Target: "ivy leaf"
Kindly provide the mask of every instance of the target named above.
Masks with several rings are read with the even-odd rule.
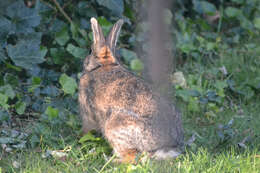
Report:
[[[51,11],[53,9],[51,9],[49,5],[48,7],[48,5],[44,3],[39,0],[37,0],[37,3],[35,5],[35,9],[39,12],[37,13],[41,14],[45,12]]]
[[[107,8],[110,10],[111,10],[112,13],[116,15],[121,16],[124,10],[124,4],[123,0],[97,0],[98,4]]]
[[[72,44],[68,44],[67,48],[66,49],[67,51],[75,57],[78,58],[84,58],[86,57],[88,53],[87,50],[79,47],[77,47]]]
[[[9,120],[10,118],[10,116],[8,112],[3,110],[0,110],[0,122]],[[0,103],[0,105],[1,105],[1,104]]]
[[[56,118],[58,116],[59,112],[59,110],[55,108],[53,108],[50,106],[48,106],[45,112],[45,114],[47,114],[50,119]]]
[[[83,18],[81,18],[80,21],[80,28],[85,29],[90,29],[90,22]]]
[[[62,86],[62,90],[67,94],[71,94],[72,95],[74,94],[77,87],[77,84],[74,78],[70,77],[65,74],[62,74],[60,77],[59,82],[61,85]]]
[[[10,20],[9,20],[4,17],[0,16],[0,44],[1,44],[5,43],[9,33],[10,33],[11,27],[12,29],[12,24]],[[0,56],[0,61],[1,59],[1,54]],[[0,50],[1,52],[1,48],[0,46]]]
[[[10,57],[15,64],[16,65],[22,67],[26,69],[30,69],[34,67],[37,64],[41,63],[45,61],[44,56],[46,55],[47,51],[48,50],[44,47],[41,48],[40,45],[41,37],[41,33],[34,33],[32,34],[26,38],[18,41],[19,42],[15,45],[11,45],[10,43],[7,47],[7,52]]]
[[[77,6],[78,8],[78,13],[82,16],[90,18],[91,17],[97,17],[97,13],[95,8],[89,4],[91,4],[91,2],[87,1],[89,2],[84,1],[80,1]]]
[[[36,76],[32,77],[32,80],[31,85],[28,89],[29,92],[33,92],[34,90],[40,86],[41,82],[41,78]]]
[[[50,85],[46,86],[43,90],[42,88],[41,93],[51,97],[57,97],[60,93],[59,89],[56,87],[52,85]]]
[[[63,48],[65,47],[60,47],[58,48],[50,48],[50,54],[55,65],[56,64],[64,64],[64,57],[68,56],[65,49]]]
[[[12,86],[8,84],[4,86],[1,86],[0,88],[0,92],[4,94],[9,98],[13,99],[15,96],[15,92],[14,92],[12,87],[10,87]]]
[[[10,17],[12,19],[12,23],[13,25],[12,30],[16,33],[28,33],[33,32],[33,27],[35,27],[39,25],[41,20],[41,18],[38,13],[38,11],[34,8],[27,8],[22,0],[15,2],[6,8],[6,15]]]
[[[26,107],[26,103],[21,101],[18,101],[15,105],[15,109],[18,114],[20,115],[24,114]]]
[[[10,108],[9,107],[8,103],[7,105],[8,98],[9,97],[5,95],[0,93],[0,106],[1,106],[6,109]]]
[[[195,11],[196,11],[201,14],[203,14],[214,15],[216,12],[217,11],[215,5],[206,1],[201,1],[193,0],[194,7]]]
[[[111,28],[113,24],[108,21],[107,19],[102,16],[103,17],[100,17],[97,19],[99,24],[101,25],[104,35],[107,35],[110,30],[110,28]]]
[[[258,29],[260,29],[260,17],[258,17],[254,19],[254,26]]]
[[[226,15],[229,17],[236,17],[241,15],[242,14],[241,10],[233,7],[227,7],[225,10]]]
[[[252,30],[253,29],[253,25],[250,20],[248,20],[245,16],[241,15],[239,18],[240,22],[242,28],[249,30]]]
[[[67,28],[68,27],[66,23],[61,20],[60,20],[56,18],[57,19],[53,19],[52,23],[53,24],[49,26],[47,32],[52,33],[56,35],[58,33],[56,32],[60,32],[63,28],[64,29],[65,26]]]
[[[1,1],[0,6],[0,15],[4,15],[6,12],[7,7],[9,6],[16,1],[18,0],[9,0],[7,1]]]
[[[130,64],[130,68],[135,71],[142,71],[144,67],[142,61],[140,59],[136,58],[137,59],[133,59]]]
[[[41,81],[41,78],[39,77],[33,77],[32,80],[32,85],[40,85]]]
[[[130,50],[123,48],[121,48],[120,51],[121,56],[122,56],[124,61],[128,64],[130,64],[130,63],[133,59],[137,59],[137,54],[134,52]]]
[[[70,37],[69,35],[67,26],[64,26],[60,31],[55,34],[55,39],[60,46],[63,46],[69,41]]]
[[[10,73],[6,73],[4,76],[4,82],[5,84],[9,84],[16,87],[20,84],[19,83],[18,77]]]

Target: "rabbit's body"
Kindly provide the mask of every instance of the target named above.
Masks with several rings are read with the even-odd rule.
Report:
[[[80,80],[80,84],[79,99],[81,116],[83,120],[83,130],[86,132],[93,129],[100,131],[107,139],[112,146],[116,154],[124,161],[133,161],[137,153],[145,151],[158,158],[171,157],[176,157],[178,154],[178,147],[182,145],[183,139],[183,135],[181,123],[180,114],[170,103],[167,99],[163,98],[158,94],[152,91],[150,85],[124,68],[120,64],[116,63],[116,59],[114,59],[114,54],[110,47],[104,45],[100,47],[95,55],[90,55],[89,60],[94,57],[98,57],[103,60],[100,66],[96,66],[90,70],[85,70]],[[92,62],[87,62],[87,65],[96,64]],[[100,65],[101,60],[97,61]]]

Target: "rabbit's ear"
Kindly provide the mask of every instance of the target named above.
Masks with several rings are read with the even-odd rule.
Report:
[[[104,36],[102,30],[102,29],[99,25],[97,21],[93,16],[90,21],[91,21],[91,27],[93,32],[93,36],[94,46],[98,44],[104,44],[105,42]]]
[[[106,41],[113,53],[115,53],[115,49],[116,45],[119,35],[121,28],[124,22],[121,18],[120,20],[117,21],[112,28],[108,36]]]

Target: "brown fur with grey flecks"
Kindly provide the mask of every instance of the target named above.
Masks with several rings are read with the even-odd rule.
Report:
[[[179,149],[183,144],[183,132],[180,113],[176,109],[169,100],[162,97],[157,93],[152,91],[150,85],[121,66],[115,56],[115,48],[118,37],[123,21],[119,20],[113,27],[107,39],[104,38],[101,27],[97,23],[96,19],[92,18],[91,25],[93,32],[93,38],[92,53],[85,60],[83,73],[80,79],[79,90],[79,96],[80,112],[83,123],[83,130],[85,133],[91,130],[96,130],[102,132],[113,148],[115,152],[122,162],[133,162],[136,154],[143,152],[147,152],[153,157],[160,159],[170,157],[176,157],[179,153]]]

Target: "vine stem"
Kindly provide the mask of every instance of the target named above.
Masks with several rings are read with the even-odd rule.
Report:
[[[72,20],[66,13],[57,1],[58,0],[52,0],[58,9],[67,20],[69,21],[70,25],[74,25],[75,26],[74,22]],[[77,30],[83,37],[84,38],[86,39],[86,36],[87,34],[83,29],[77,28]]]
[[[54,10],[55,11],[57,11],[57,9],[47,2],[43,1],[45,0],[40,0],[40,1],[50,8]]]
[[[68,16],[60,5],[56,0],[53,0],[54,3],[58,9],[69,22],[71,24],[73,24],[73,22],[69,16]]]

